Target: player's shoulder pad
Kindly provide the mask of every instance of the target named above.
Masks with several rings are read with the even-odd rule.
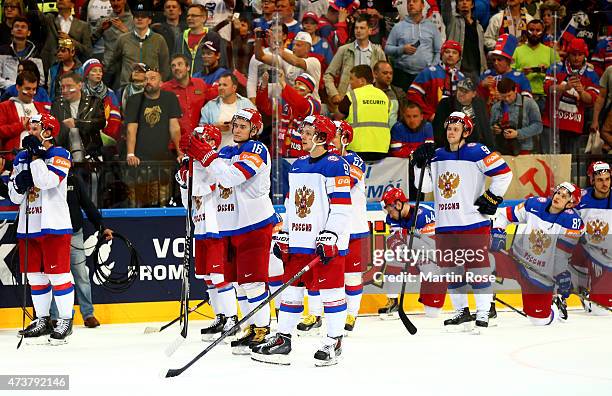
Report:
[[[474,162],[482,160],[491,155],[496,154],[492,158],[496,159],[501,156],[490,150],[484,145],[480,143],[472,143],[467,143],[465,147],[464,156],[465,154],[467,160],[475,161]]]
[[[429,69],[430,71],[434,72],[436,71],[436,67],[434,66],[430,66]]]
[[[582,219],[578,213],[573,208],[567,209],[560,213],[557,223],[558,223],[565,228],[570,229],[578,230],[583,228],[584,224]]]
[[[536,211],[540,211],[544,209],[545,209],[548,204],[549,199],[548,199],[544,197],[529,197],[531,198],[527,198],[524,202],[524,205],[526,210],[531,212]]]
[[[228,159],[232,157],[236,154],[236,146],[230,146],[232,145],[228,146],[225,146],[220,149],[218,153],[219,157],[226,159]]]
[[[522,75],[522,72],[518,71],[514,71],[513,74],[513,75],[518,77]]]
[[[343,176],[349,174],[349,167],[347,161],[343,158],[335,154],[330,154],[323,159],[324,173],[327,176]]]
[[[29,158],[28,154],[26,150],[23,150],[18,152],[13,161],[13,166],[17,166],[17,165],[29,162]]]
[[[254,140],[249,140],[240,146],[240,152],[251,152],[259,155],[265,160],[266,155],[268,151],[265,145],[261,142]]]

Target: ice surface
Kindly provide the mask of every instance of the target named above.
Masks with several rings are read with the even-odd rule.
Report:
[[[31,374],[70,374],[70,391],[58,394],[100,395],[166,395],[170,396],[211,395],[360,395],[369,393],[381,395],[612,395],[612,317],[591,317],[580,311],[570,311],[570,321],[545,327],[535,327],[516,313],[498,312],[497,327],[490,327],[485,334],[477,336],[465,333],[445,333],[440,324],[449,314],[433,319],[418,315],[409,315],[419,330],[416,336],[409,335],[399,320],[383,321],[376,317],[358,317],[355,332],[344,340],[343,360],[335,367],[315,368],[311,357],[319,345],[318,337],[294,337],[293,364],[287,368],[254,362],[247,356],[232,356],[228,345],[222,343],[180,376],[172,379],[160,379],[162,369],[180,367],[204,348],[205,344],[199,341],[199,331],[207,322],[191,321],[188,339],[171,359],[164,356],[164,349],[178,336],[178,326],[172,327],[161,333],[142,334],[148,324],[104,325],[95,329],[76,327],[68,345],[54,347],[23,345],[19,351],[15,349],[18,340],[14,330],[0,330],[0,373],[20,375]]]

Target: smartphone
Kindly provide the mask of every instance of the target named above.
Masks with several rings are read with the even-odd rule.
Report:
[[[412,45],[413,47],[418,48],[420,45],[420,40],[418,40],[413,44]]]
[[[256,33],[256,37],[259,38],[263,39],[266,38],[266,31],[264,30],[259,30],[254,33]]]
[[[278,71],[275,69],[269,69],[268,71],[269,77],[268,81],[270,84],[279,82],[278,81]]]
[[[231,19],[235,20],[239,19],[240,15],[239,13],[234,13],[233,16],[233,18]]]

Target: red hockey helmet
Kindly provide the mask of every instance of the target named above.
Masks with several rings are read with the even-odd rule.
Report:
[[[300,129],[305,125],[312,125],[315,129],[315,136],[320,136],[322,133],[324,138],[324,143],[328,145],[332,142],[336,134],[337,129],[335,124],[327,117],[320,115],[313,115],[311,116],[307,116],[302,122]]]
[[[237,118],[241,118],[246,120],[251,123],[251,131],[255,130],[257,136],[261,131],[263,127],[263,120],[261,115],[259,111],[255,109],[251,108],[246,108],[238,111],[232,118],[232,122]]]
[[[354,134],[352,126],[347,122],[345,120],[341,120],[339,121],[334,121],[332,122],[336,125],[337,131],[341,133],[340,134],[341,139],[345,139],[346,140],[346,144],[350,144],[352,142],[353,138],[353,134]]]
[[[473,131],[473,121],[469,116],[462,112],[452,112],[447,119],[444,124],[445,130],[450,124],[457,123],[461,123],[464,128],[464,132],[466,132],[468,137]]]
[[[381,199],[381,204],[384,209],[388,205],[394,205],[396,201],[404,202],[408,202],[408,199],[402,189],[397,187],[392,187],[385,191]]]
[[[605,162],[601,161],[595,161],[590,164],[587,171],[587,175],[589,178],[590,183],[593,184],[594,178],[594,176],[600,173],[611,173],[611,169],[609,164]]]
[[[557,185],[553,191],[553,195],[555,194],[562,188],[566,189],[571,196],[571,203],[574,205],[572,206],[576,206],[580,203],[581,199],[582,193],[580,188],[574,184],[569,182],[563,182],[558,185]]]
[[[54,116],[46,113],[39,113],[41,114],[36,114],[31,117],[29,121],[31,123],[40,123],[43,131],[47,130],[51,132],[51,138],[55,138],[59,134],[60,128],[59,122],[57,120]]]
[[[214,149],[218,148],[221,144],[222,138],[222,134],[219,128],[213,125],[209,124],[204,124],[206,125],[196,127],[193,133],[201,139],[207,138],[214,141]]]

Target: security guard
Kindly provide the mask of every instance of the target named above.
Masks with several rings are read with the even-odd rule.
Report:
[[[373,85],[373,73],[370,65],[359,65],[350,70],[350,84],[351,88],[338,106],[338,111],[346,117],[346,121],[354,128],[354,138],[348,149],[356,152],[365,160],[373,161],[383,159],[389,150],[390,136],[389,118],[390,114],[390,102],[386,94],[381,90]]]

